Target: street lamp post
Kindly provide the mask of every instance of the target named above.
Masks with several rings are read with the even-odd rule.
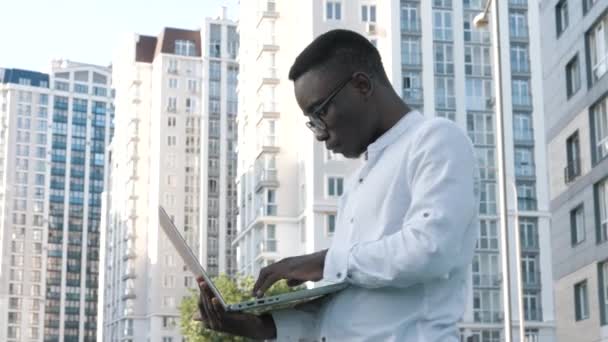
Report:
[[[499,217],[501,240],[501,258],[503,290],[504,322],[504,334],[506,342],[512,342],[511,298],[509,253],[508,230],[507,185],[504,128],[504,104],[502,96],[503,92],[503,85],[499,7],[498,1],[487,0],[485,10],[474,18],[473,23],[476,28],[488,27],[489,21],[488,14],[491,5],[492,16],[492,40],[495,88],[496,137],[497,165],[500,213]],[[524,342],[525,335],[524,326],[523,301],[521,294],[521,265],[518,265],[517,277],[519,294],[520,342]],[[519,227],[516,227],[516,253],[520,253],[519,235],[518,233]],[[517,192],[515,188],[515,194],[517,202]],[[518,215],[516,210],[516,225]],[[519,254],[516,259],[519,260]]]

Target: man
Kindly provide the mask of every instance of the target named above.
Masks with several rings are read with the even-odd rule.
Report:
[[[336,230],[329,250],[286,259],[262,269],[253,293],[259,297],[277,280],[286,279],[291,286],[307,281],[348,282],[350,287],[300,310],[292,309],[261,316],[224,313],[206,285],[201,281],[200,308],[202,319],[209,328],[259,339],[275,338],[279,341],[391,341],[410,342],[459,341],[457,323],[461,319],[466,303],[467,270],[472,259],[477,232],[477,204],[474,151],[468,138],[462,130],[449,120],[428,118],[410,109],[393,89],[383,68],[378,51],[365,37],[347,30],[333,30],[318,37],[298,56],[288,76],[294,83],[296,100],[309,120],[307,125],[327,148],[348,158],[364,156],[365,162],[354,174],[340,200]]]

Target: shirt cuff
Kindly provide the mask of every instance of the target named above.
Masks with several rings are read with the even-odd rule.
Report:
[[[316,336],[318,335],[315,314],[303,311],[292,309],[284,309],[271,312],[276,328],[276,341],[299,342],[303,342],[314,341]]]
[[[356,245],[351,246],[345,246],[345,248],[339,248],[333,247],[328,250],[325,260],[323,274],[323,280],[332,283],[339,283],[347,281],[351,276],[348,262],[349,256],[352,250]]]

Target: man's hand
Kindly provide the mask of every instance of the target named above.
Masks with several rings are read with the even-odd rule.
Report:
[[[201,317],[200,319],[206,328],[220,332],[241,336],[253,339],[272,339],[276,338],[276,328],[272,316],[268,314],[260,316],[242,313],[232,313],[226,312],[205,281],[199,277],[198,281],[200,290],[200,295],[198,305]]]
[[[322,279],[325,259],[328,250],[324,250],[319,252],[311,254],[283,259],[276,263],[263,268],[260,272],[259,276],[253,288],[253,295],[257,297],[262,297],[265,292],[276,282],[283,279],[287,279],[287,285],[292,286],[297,286],[307,281],[318,281]]]

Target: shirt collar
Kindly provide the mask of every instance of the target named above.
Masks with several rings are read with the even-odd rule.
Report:
[[[419,120],[422,116],[418,111],[412,110],[405,115],[394,125],[386,132],[377,139],[376,141],[369,145],[365,154],[366,159],[368,159],[368,155],[373,155],[381,151],[388,146],[395,142],[405,131],[409,127],[415,122]]]

